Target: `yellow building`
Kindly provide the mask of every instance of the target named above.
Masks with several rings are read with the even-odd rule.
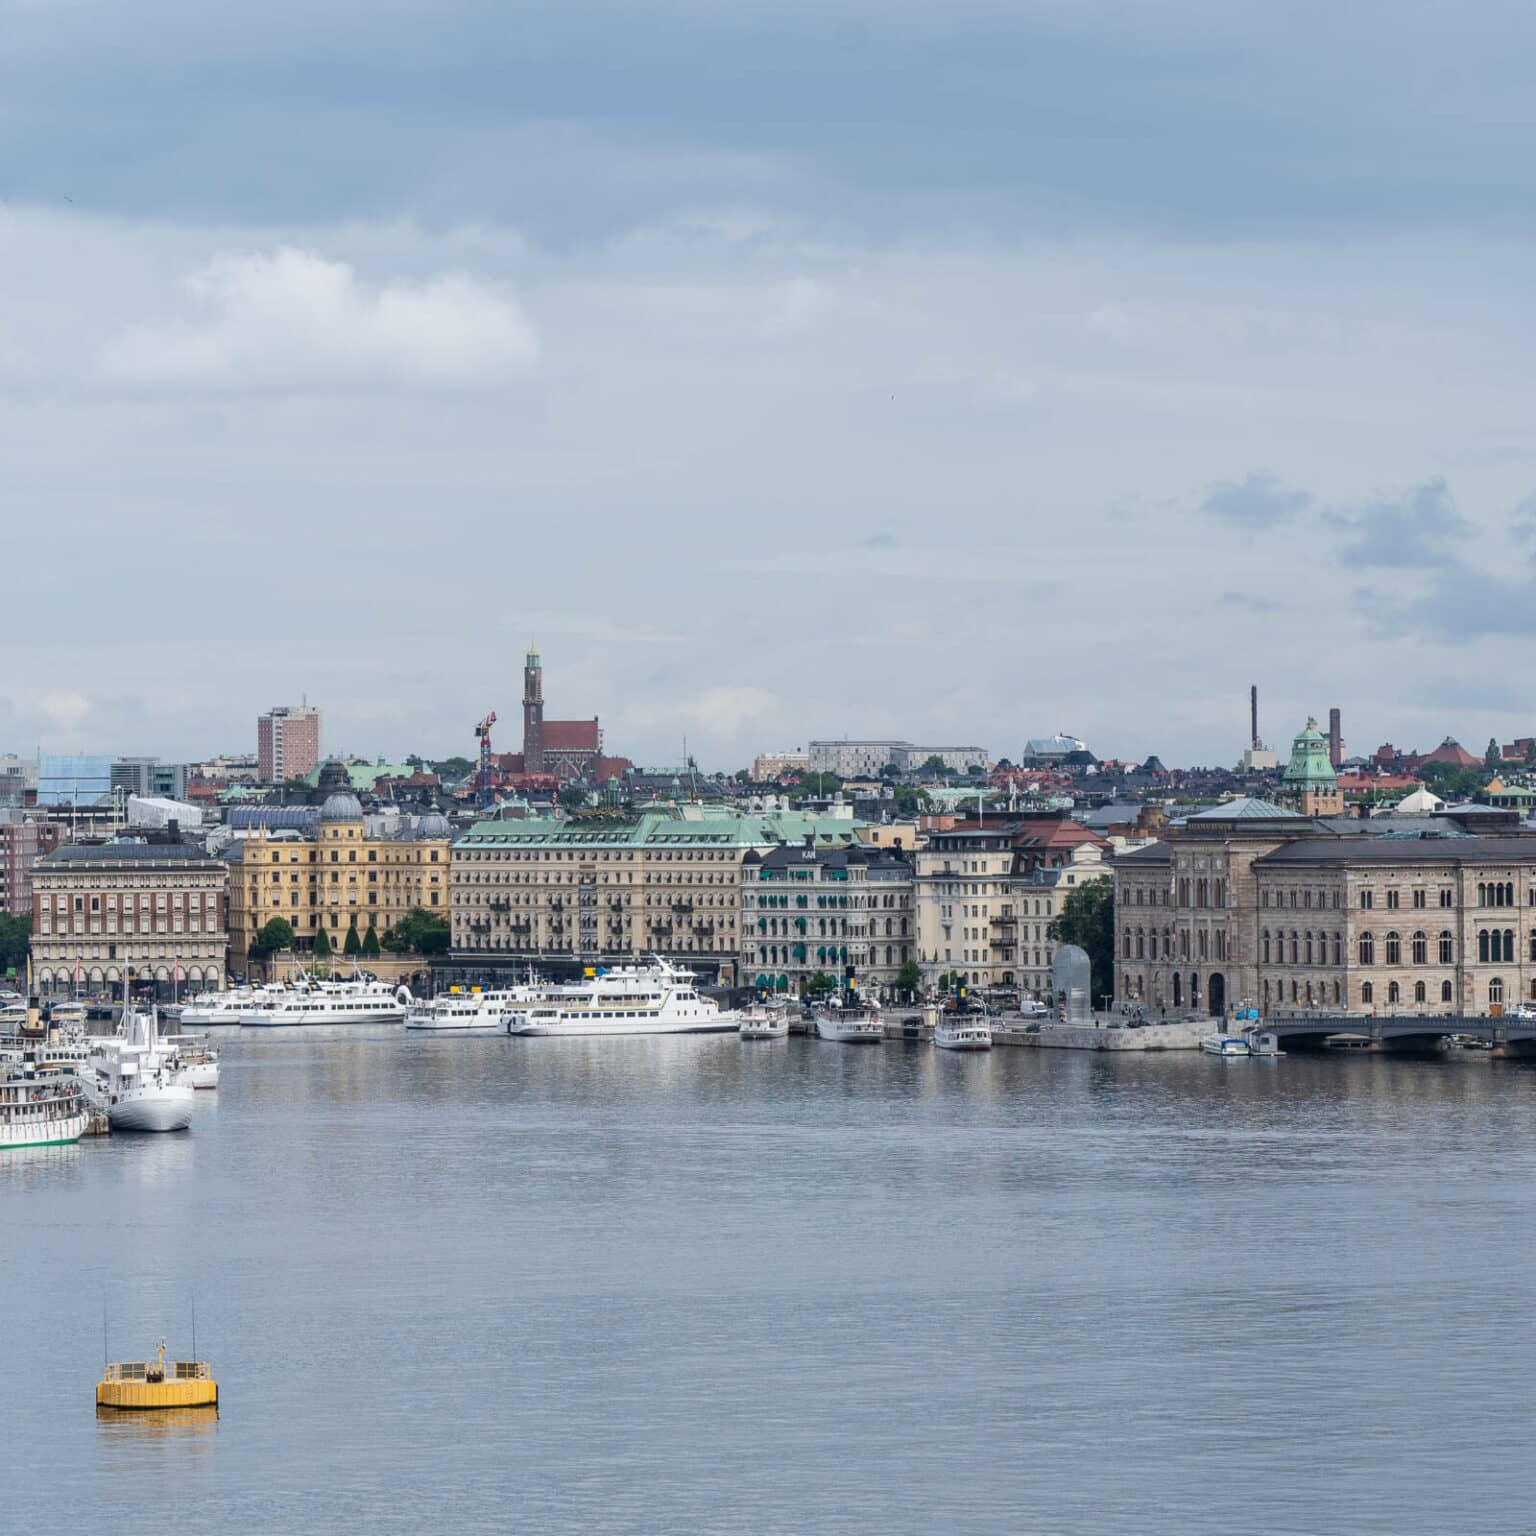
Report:
[[[394,837],[369,837],[360,804],[353,794],[338,791],[326,799],[312,832],[260,829],[230,849],[229,910],[230,969],[248,973],[251,946],[269,919],[282,916],[293,928],[300,953],[313,950],[316,933],[324,927],[333,953],[341,957],[349,928],[356,928],[360,942],[371,926],[381,941],[386,931],[416,907],[448,917],[449,895],[450,830],[446,818],[429,814],[414,831]],[[387,956],[369,968],[389,969]]]

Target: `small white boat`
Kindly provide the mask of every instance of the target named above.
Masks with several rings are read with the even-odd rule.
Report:
[[[177,1034],[162,1037],[174,1050],[181,1066],[184,1079],[195,1089],[210,1090],[217,1089],[219,1085],[218,1052],[208,1044],[205,1036],[189,1034]]]
[[[535,988],[536,1001],[516,1005],[505,1013],[508,1034],[575,1038],[628,1035],[724,1032],[737,1030],[740,1015],[720,1009],[717,1003],[697,992],[695,973],[655,956],[647,965],[601,969],[591,978],[570,986]]]
[[[433,998],[416,1000],[406,1015],[405,1026],[407,1030],[463,1034],[491,1034],[505,1031],[507,1013],[541,995],[536,987],[487,990],[476,987],[469,989],[452,989]]]
[[[242,1027],[284,1027],[351,1024],[403,1024],[413,995],[406,986],[391,988],[386,982],[359,980],[337,982],[316,980],[299,987],[285,990],[279,998],[261,998],[255,1006],[247,1005],[238,1016]]]
[[[1252,1053],[1248,1040],[1244,1037],[1218,1034],[1212,1034],[1201,1038],[1201,1049],[1210,1054],[1226,1057],[1249,1057]]]
[[[883,1041],[885,1037],[883,1020],[878,1005],[873,1003],[867,1006],[856,1005],[849,1007],[828,1006],[817,1010],[814,1021],[817,1038],[845,1043],[866,1043]]]
[[[740,1033],[742,1040],[776,1039],[788,1037],[789,1029],[789,1015],[786,1005],[769,1003],[752,1005],[742,1013]]]
[[[934,1043],[937,1048],[962,1051],[984,1051],[992,1048],[992,1034],[989,1022],[983,1017],[972,1015],[941,1016],[935,1023]]]

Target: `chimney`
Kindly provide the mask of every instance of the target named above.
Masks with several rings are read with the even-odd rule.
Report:
[[[1343,741],[1341,731],[1341,710],[1337,707],[1332,707],[1329,713],[1328,747],[1330,763],[1335,770],[1339,769],[1343,762]]]
[[[1252,685],[1250,701],[1251,725],[1251,746],[1257,752],[1261,747],[1258,724],[1258,694],[1257,685]]]

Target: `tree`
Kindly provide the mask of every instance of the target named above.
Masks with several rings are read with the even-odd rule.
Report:
[[[386,932],[382,940],[383,947],[395,953],[413,952],[423,954],[446,953],[450,942],[450,927],[445,919],[422,908],[413,908],[408,914]]]
[[[894,762],[887,762],[880,770],[880,778],[888,780],[900,778],[901,771]]]
[[[744,768],[736,771],[732,776],[737,783],[745,785],[752,782],[751,774],[750,770]]]
[[[895,804],[898,814],[912,816],[924,814],[931,809],[932,799],[926,790],[915,787],[903,785],[896,787],[894,794]]]
[[[1427,762],[1420,765],[1418,771],[1425,784],[1437,794],[1449,801],[1459,801],[1464,800],[1481,788],[1486,781],[1484,770],[1458,767],[1454,765],[1440,762]]]
[[[946,764],[938,754],[931,754],[922,764],[919,771],[923,773],[938,776],[944,776],[947,772]]]
[[[471,759],[461,756],[454,756],[436,762],[433,766],[440,777],[446,780],[455,780],[464,778],[476,767]]]
[[[19,971],[25,967],[29,947],[32,919],[30,915],[10,916],[0,913],[0,971],[15,969]]]
[[[322,926],[317,929],[313,944],[313,953],[318,958],[328,958],[332,953],[332,947],[326,929]]]
[[[985,774],[985,766],[982,764],[972,763],[967,766],[966,773],[970,776],[981,776]]]
[[[365,958],[377,958],[380,953],[380,941],[374,924],[371,919],[362,939],[362,953]]]
[[[1501,766],[1502,754],[1496,738],[1491,737],[1485,754],[1484,764],[1485,770],[1490,777],[1497,775]]]
[[[812,997],[821,996],[836,989],[836,982],[823,971],[817,970],[804,985],[805,994]]]
[[[574,810],[584,808],[588,801],[588,791],[578,784],[567,784],[561,786],[557,793],[560,804],[568,810]]]
[[[909,960],[902,965],[896,975],[894,984],[896,991],[910,998],[916,995],[921,985],[921,972],[917,962]]]
[[[1114,903],[1113,882],[1108,878],[1098,878],[1069,891],[1060,913],[1048,926],[1048,936],[1054,943],[1078,945],[1087,952],[1091,966],[1090,995],[1111,995],[1114,957]]]
[[[257,934],[251,949],[265,954],[292,949],[295,941],[294,931],[290,923],[282,916],[273,916]]]
[[[354,921],[348,928],[343,947],[343,951],[346,956],[356,957],[362,953],[362,942]]]

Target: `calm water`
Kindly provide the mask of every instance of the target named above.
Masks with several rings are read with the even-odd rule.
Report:
[[[968,1059],[913,1045],[858,1047],[713,1037],[593,1042],[418,1039],[226,1039],[223,1090],[201,1098],[193,1132],[10,1156],[0,1164],[0,1292],[6,1301],[0,1411],[8,1448],[3,1526],[19,1531],[633,1532],[1456,1533],[1536,1531],[1525,1465],[1536,1363],[1528,1303],[1536,1190],[1536,1069],[1294,1056],[1271,1063],[1008,1050]],[[134,1358],[165,1331],[184,1350],[189,1292],[226,1401],[215,1426],[94,1417],[104,1295],[115,1356]]]

